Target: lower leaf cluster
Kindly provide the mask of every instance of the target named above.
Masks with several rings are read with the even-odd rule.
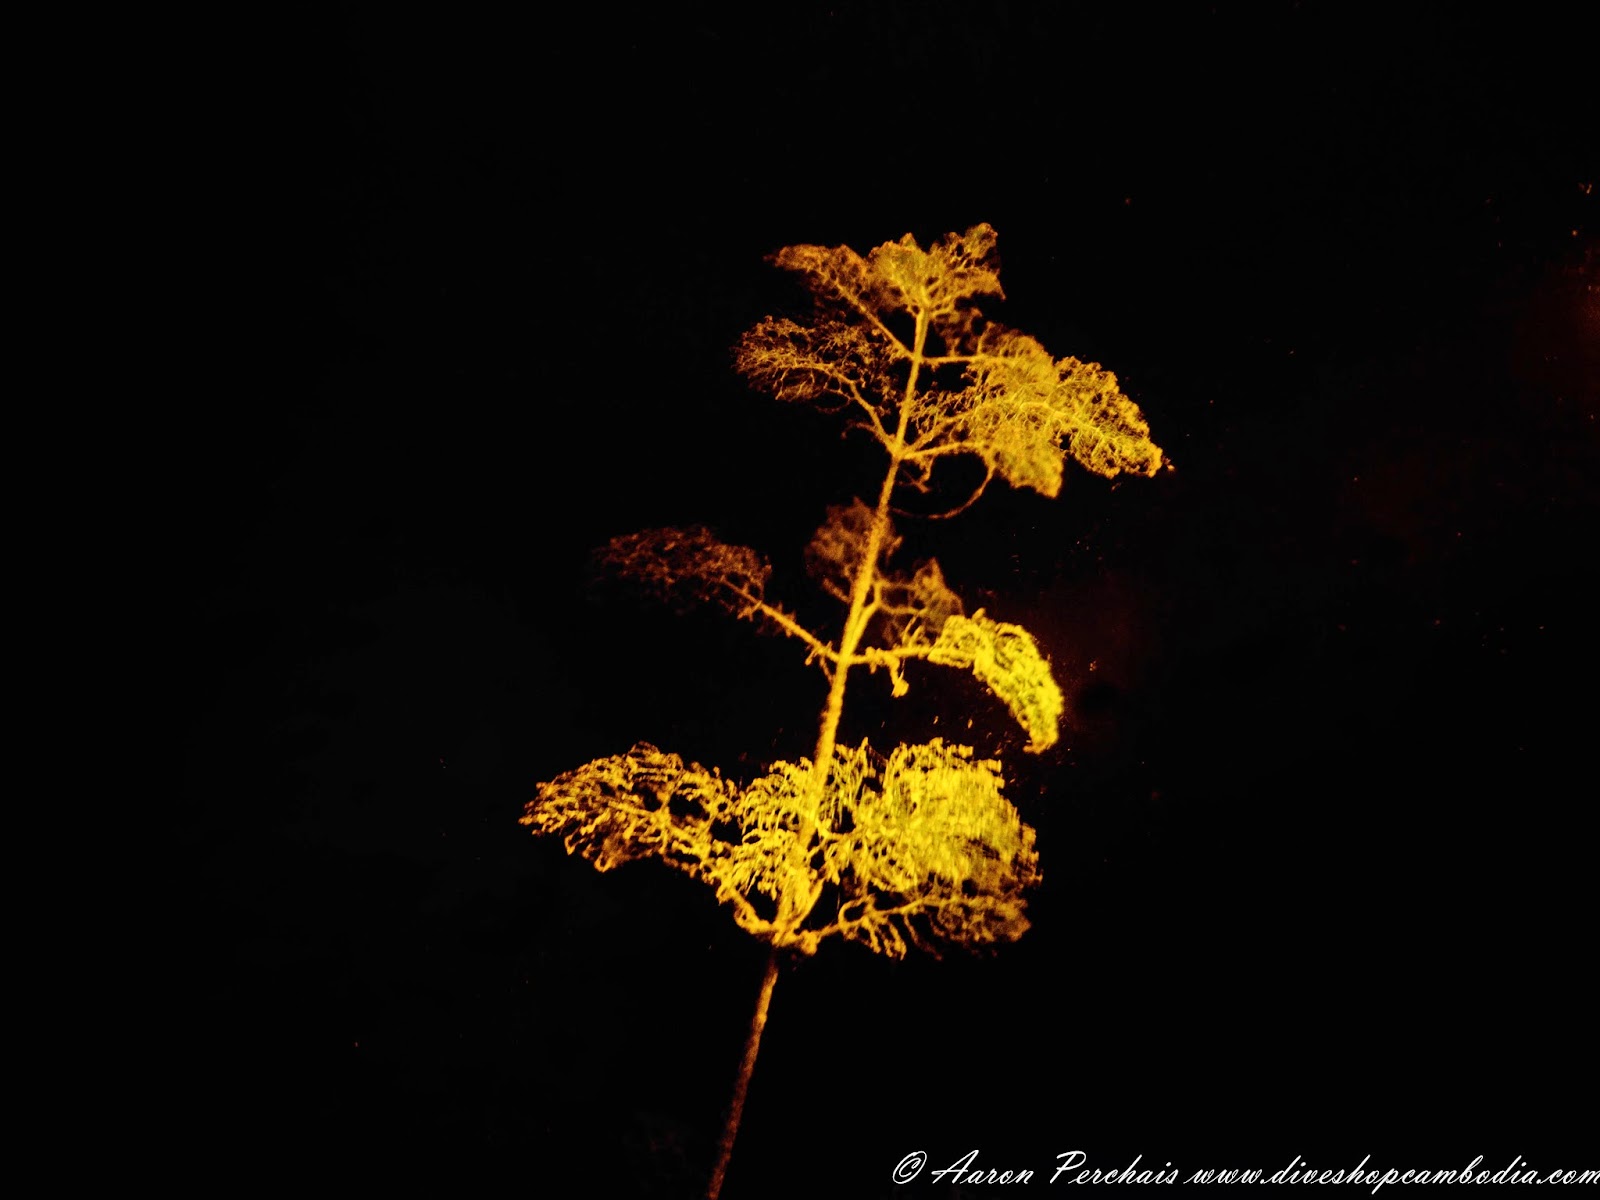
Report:
[[[743,788],[706,768],[642,742],[623,755],[598,759],[540,786],[521,821],[537,832],[562,836],[567,849],[605,870],[634,859],[657,858],[710,885],[745,930],[774,944],[812,954],[827,937],[838,936],[898,958],[913,944],[936,954],[946,945],[974,947],[1015,939],[1026,930],[1024,891],[1039,878],[1034,833],[1004,796],[998,762],[974,759],[971,748],[935,741],[896,747],[885,759],[863,744],[837,750],[824,781],[808,760],[774,763],[767,773]]]

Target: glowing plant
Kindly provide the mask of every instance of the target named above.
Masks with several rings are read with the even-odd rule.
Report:
[[[810,324],[770,317],[745,334],[736,352],[739,371],[782,400],[818,402],[879,443],[889,461],[875,500],[834,507],[804,553],[809,574],[847,610],[838,637],[828,641],[766,597],[770,566],[755,550],[721,543],[702,527],[652,530],[613,540],[601,555],[609,564],[667,600],[712,603],[801,642],[829,683],[813,758],[773,763],[767,773],[743,786],[646,743],[541,784],[521,822],[554,835],[601,870],[652,855],[710,885],[741,927],[772,947],[707,1195],[715,1200],[725,1175],[783,951],[813,954],[824,939],[837,936],[899,958],[912,944],[937,954],[941,945],[977,946],[1016,939],[1027,929],[1023,892],[1038,879],[1034,832],[1001,793],[1000,765],[940,739],[878,751],[838,743],[847,683],[854,668],[883,669],[897,697],[908,690],[904,664],[914,660],[969,670],[1005,703],[1037,752],[1055,743],[1064,699],[1036,642],[1025,629],[965,609],[932,560],[903,571],[888,566],[899,544],[890,503],[902,484],[927,493],[937,464],[953,455],[975,455],[987,469],[983,481],[948,517],[972,504],[995,476],[1054,498],[1069,456],[1099,475],[1155,475],[1163,460],[1137,407],[1097,364],[1053,358],[1036,340],[984,319],[974,300],[1001,294],[992,228],[979,225],[923,251],[910,235],[860,256],[847,247],[793,246],[776,253],[773,262],[802,276],[816,301]]]

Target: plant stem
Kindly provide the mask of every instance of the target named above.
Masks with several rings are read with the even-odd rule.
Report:
[[[852,587],[849,608],[841,635],[838,662],[823,715],[813,762],[812,788],[817,805],[821,803],[842,717],[844,696],[850,663],[864,636],[868,617],[867,598],[877,574],[877,563],[889,530],[889,511],[899,468],[904,457],[911,404],[915,396],[929,325],[926,314],[918,313],[912,352],[912,360],[890,455],[890,463],[882,484],[867,542]]]
[[[920,311],[917,315],[911,365],[887,468],[862,557],[852,584],[850,603],[841,636],[838,661],[820,727],[811,776],[811,816],[813,829],[822,825],[821,808],[843,711],[843,703],[850,662],[859,647],[869,619],[868,597],[877,574],[877,563],[888,534],[891,499],[905,452],[907,431],[929,327],[928,316]],[[731,1157],[779,969],[778,949],[773,947],[769,956],[734,1090],[720,1139],[717,1158],[706,1194],[706,1200],[718,1200]],[[780,914],[796,929],[805,919],[820,894],[820,888],[797,907],[784,911],[793,901],[780,902]]]
[[[773,991],[778,977],[780,962],[777,947],[769,950],[768,961],[748,1033],[737,1079],[719,1141],[718,1155],[706,1193],[706,1200],[717,1200],[723,1184],[740,1124],[750,1081],[755,1065]]]

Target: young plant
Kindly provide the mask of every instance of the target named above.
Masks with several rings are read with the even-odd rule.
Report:
[[[811,955],[828,938],[852,939],[883,955],[1012,941],[1026,931],[1024,893],[1038,878],[1034,832],[1002,795],[1001,765],[941,739],[879,751],[838,742],[848,684],[857,668],[886,674],[895,697],[907,692],[906,663],[918,661],[970,671],[1012,712],[1036,752],[1056,743],[1064,701],[1044,655],[1026,629],[964,608],[932,559],[905,571],[889,565],[900,542],[891,519],[897,488],[930,492],[936,468],[951,456],[974,455],[986,469],[982,480],[949,517],[971,505],[994,477],[1056,497],[1068,456],[1099,475],[1154,475],[1164,463],[1139,410],[1100,365],[1051,356],[1036,340],[983,318],[975,300],[1001,294],[993,229],[981,224],[923,250],[910,235],[861,256],[848,247],[792,246],[771,260],[803,278],[816,304],[809,323],[770,317],[745,334],[737,349],[737,369],[781,400],[818,403],[879,444],[888,460],[874,501],[832,507],[804,553],[807,571],[845,610],[837,637],[825,638],[766,596],[770,565],[754,550],[721,542],[702,527],[651,530],[612,540],[601,557],[666,600],[711,603],[800,642],[828,683],[814,753],[743,784],[643,742],[541,784],[521,821],[604,869],[653,856],[709,885],[740,927],[770,945],[770,952],[707,1194],[715,1200],[725,1176],[783,951]]]

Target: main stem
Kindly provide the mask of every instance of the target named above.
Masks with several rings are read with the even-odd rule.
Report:
[[[706,1194],[706,1200],[718,1200],[726,1175],[767,1018],[771,997],[779,972],[779,952],[774,946],[769,952],[768,961],[747,1037],[738,1075],[719,1141],[717,1158]]]
[[[821,825],[821,804],[842,718],[845,689],[851,661],[860,646],[869,619],[868,600],[889,526],[890,503],[906,444],[906,436],[929,327],[927,315],[917,313],[910,368],[886,472],[863,554],[852,585],[849,607],[842,632],[837,663],[823,713],[812,766],[811,785],[813,829]],[[718,1200],[735,1143],[779,967],[778,950],[774,947],[770,952],[734,1090],[719,1140],[717,1160],[706,1192],[706,1200]],[[780,915],[789,929],[799,928],[821,895],[820,887],[808,897],[780,900]]]
[[[877,574],[876,568],[889,528],[890,504],[899,468],[903,460],[912,401],[915,397],[928,331],[928,317],[920,311],[917,315],[910,367],[893,443],[889,448],[890,464],[883,480],[864,552],[852,586],[849,607],[841,636],[838,661],[822,720],[812,766],[812,788],[819,807],[823,795],[842,717],[847,678],[852,660],[860,646],[869,619],[868,598]]]

